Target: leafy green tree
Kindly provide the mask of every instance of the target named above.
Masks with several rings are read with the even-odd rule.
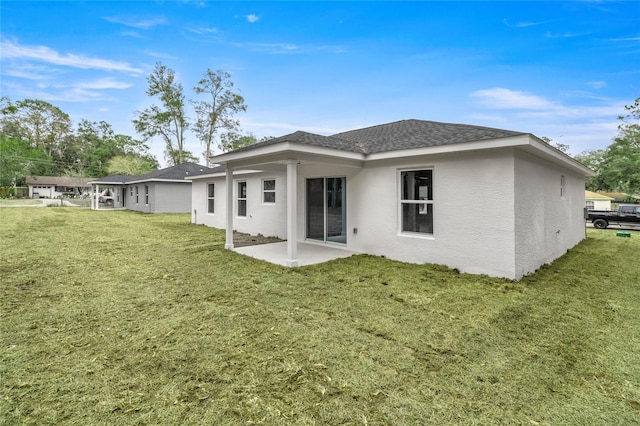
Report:
[[[213,71],[207,68],[207,71],[194,89],[197,94],[203,94],[209,97],[209,101],[192,101],[197,117],[194,127],[194,131],[205,147],[204,157],[207,164],[211,155],[212,144],[218,131],[223,130],[228,133],[232,133],[236,131],[239,125],[238,120],[234,118],[235,114],[246,111],[247,107],[242,96],[232,91],[234,85],[230,78],[230,74],[221,70]]]
[[[586,184],[586,189],[592,191],[596,191],[609,190],[608,186],[603,179],[601,172],[604,167],[605,156],[606,150],[602,149],[598,149],[596,150],[587,150],[576,156],[575,159],[596,172],[596,175],[587,179]]]
[[[136,154],[144,157],[148,155],[148,146],[142,142],[134,139],[129,136],[115,134],[110,124],[103,121],[99,122],[91,122],[83,119],[79,124],[72,142],[68,144],[65,154],[65,162],[68,166],[69,172],[74,171],[85,176],[100,177],[108,175],[108,164],[113,157],[129,154]]]
[[[637,98],[633,105],[625,106],[626,114],[618,117],[621,122],[618,128],[619,132],[609,147],[605,150],[584,151],[577,159],[598,173],[587,182],[587,188],[593,190],[613,190],[636,195],[640,194],[640,123],[640,98]]]
[[[16,137],[29,141],[33,147],[40,147],[46,155],[56,161],[60,161],[64,145],[72,133],[71,121],[68,115],[58,108],[47,102],[40,100],[26,99],[15,103],[10,103],[3,108],[1,112],[3,116],[4,130],[9,136]]]
[[[175,72],[158,62],[147,80],[148,84],[147,95],[152,97],[156,96],[160,99],[161,106],[154,105],[136,113],[138,118],[132,121],[137,132],[142,135],[145,142],[156,136],[161,136],[165,144],[165,155],[172,164],[180,164],[185,161],[184,154],[185,133],[189,126],[188,120],[185,114],[185,100],[182,85],[175,81]]]
[[[134,153],[127,153],[129,154],[119,155],[114,157],[109,160],[107,170],[109,174],[140,175],[153,171],[158,169],[159,165],[157,161],[154,157],[148,155],[146,156]]]
[[[256,143],[261,142],[272,139],[269,135],[258,140],[254,135],[250,133],[246,135],[242,135],[238,133],[234,132],[227,132],[229,133],[222,134],[220,138],[219,148],[224,152],[235,150],[240,148],[252,145]]]
[[[45,175],[50,174],[54,167],[53,163],[40,147],[33,147],[30,141],[15,137],[10,136],[0,131],[0,187],[7,188],[14,188],[18,186],[24,185],[25,177],[31,175]],[[11,191],[2,191],[8,193]]]

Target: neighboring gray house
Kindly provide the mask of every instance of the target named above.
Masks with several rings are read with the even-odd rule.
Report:
[[[341,247],[349,251],[379,255],[406,262],[443,264],[464,272],[519,279],[560,256],[584,238],[585,178],[594,175],[590,169],[529,133],[468,125],[416,120],[405,120],[326,136],[300,131],[212,157],[210,162],[224,166],[209,173],[192,177],[192,222],[227,229],[226,248],[234,249],[232,230],[287,239],[286,265],[298,266],[298,246],[312,244],[316,247]]]
[[[88,182],[92,187],[92,209],[124,209],[152,213],[187,213],[191,211],[191,181],[184,179],[204,173],[210,173],[213,169],[193,163],[184,163],[178,165],[150,172],[146,174],[137,176],[121,175],[111,175]]]

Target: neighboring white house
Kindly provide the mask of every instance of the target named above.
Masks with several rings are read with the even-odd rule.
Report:
[[[85,193],[89,193],[91,189],[89,182],[95,178],[87,177],[57,176],[29,176],[24,179],[29,189],[29,198],[57,198],[61,196],[80,196]]]
[[[213,169],[193,163],[184,163],[178,165],[136,176],[122,175],[111,175],[88,182],[93,187],[91,209],[124,209],[152,213],[189,213],[191,209],[191,181],[184,179],[200,173],[210,173]]]
[[[606,195],[589,191],[585,191],[585,201],[587,209],[594,210],[611,211],[611,204],[615,199]]]
[[[298,132],[212,157],[211,162],[222,166],[209,173],[192,177],[192,222],[226,229],[226,248],[233,248],[233,230],[288,239],[287,265],[297,266],[297,242],[309,242],[343,247],[353,251],[378,255],[406,262],[443,264],[464,272],[519,279],[560,256],[584,238],[585,178],[594,174],[591,170],[531,134],[476,126],[415,120],[406,120],[327,136]]]

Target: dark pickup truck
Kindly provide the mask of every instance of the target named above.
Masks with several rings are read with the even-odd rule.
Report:
[[[617,211],[610,211],[588,210],[588,220],[592,222],[594,227],[598,229],[606,229],[609,225],[632,226],[640,226],[640,205],[635,204],[633,205],[620,205]]]

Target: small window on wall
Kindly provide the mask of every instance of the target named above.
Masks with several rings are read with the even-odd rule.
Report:
[[[149,203],[149,186],[147,185],[145,185],[145,205],[148,205]]]
[[[433,234],[433,187],[432,170],[410,170],[408,171],[401,171],[401,198],[400,202],[401,214],[401,232]]]
[[[595,202],[593,201],[586,201],[586,208],[590,210],[596,209],[595,208]]]
[[[566,180],[564,175],[561,175],[560,184],[560,195],[563,199],[565,197],[566,193]]]
[[[207,192],[208,209],[208,213],[214,213],[215,203],[215,184],[209,182]]]
[[[135,189],[135,203],[138,204],[139,202],[139,188],[136,184]]]
[[[271,204],[275,203],[276,197],[276,183],[275,179],[264,179],[263,182],[263,203],[267,204]]]
[[[130,187],[130,195],[132,198],[134,194],[133,193],[133,187]]]
[[[247,213],[247,181],[238,181],[237,184],[237,216],[242,217],[246,217]]]

